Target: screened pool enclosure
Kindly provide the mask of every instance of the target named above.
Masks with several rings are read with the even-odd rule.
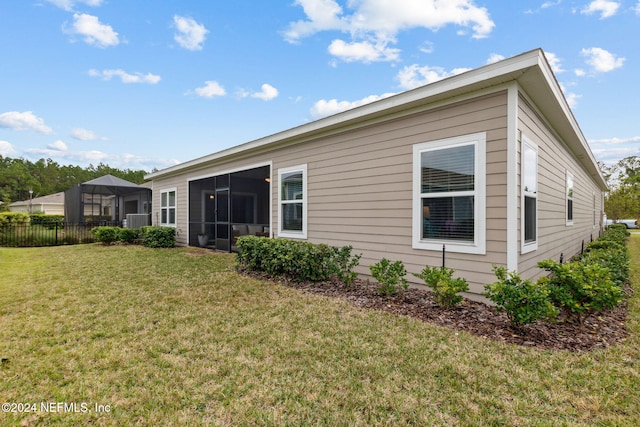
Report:
[[[106,175],[70,188],[65,191],[65,221],[74,224],[91,224],[124,226],[123,220],[134,215],[137,225],[150,225],[151,189],[142,186],[111,175]]]

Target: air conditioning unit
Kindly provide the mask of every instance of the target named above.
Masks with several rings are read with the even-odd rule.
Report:
[[[130,228],[135,229],[139,228],[143,226],[147,226],[151,224],[150,218],[150,214],[126,214],[126,228]]]

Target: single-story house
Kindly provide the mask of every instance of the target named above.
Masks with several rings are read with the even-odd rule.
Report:
[[[491,265],[502,265],[531,280],[543,273],[535,265],[540,259],[567,259],[581,251],[582,244],[598,237],[602,227],[604,180],[595,159],[541,49],[537,49],[331,116],[146,175],[152,182],[153,224],[177,227],[178,244],[198,245],[198,235],[207,236],[209,246],[229,252],[237,235],[253,233],[338,246],[349,245],[362,256],[357,272],[368,275],[368,266],[384,258],[402,260],[410,273],[418,273],[425,265],[438,266],[444,263],[470,283],[470,294],[481,294],[483,285],[495,281]],[[415,285],[420,281],[408,275]]]
[[[37,197],[27,200],[14,202],[8,205],[11,212],[36,213],[37,212],[52,215],[64,215],[64,192],[60,192],[54,194]]]

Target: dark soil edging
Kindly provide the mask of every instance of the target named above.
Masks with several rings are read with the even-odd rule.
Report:
[[[357,307],[378,310],[415,318],[434,324],[457,330],[465,331],[477,336],[497,341],[547,350],[564,350],[574,352],[583,352],[601,348],[606,348],[624,341],[627,335],[626,325],[627,309],[626,301],[613,310],[588,318],[582,328],[576,324],[568,322],[538,322],[518,328],[513,327],[505,314],[486,304],[465,299],[454,308],[444,308],[435,303],[430,291],[412,288],[393,296],[380,296],[377,292],[377,284],[359,279],[351,286],[338,281],[312,282],[298,282],[285,278],[276,278],[253,272],[240,271],[250,276],[276,281],[290,287],[314,294],[338,298],[348,301]]]

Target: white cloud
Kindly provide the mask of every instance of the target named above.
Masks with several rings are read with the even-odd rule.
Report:
[[[604,19],[615,15],[620,7],[620,3],[618,2],[606,0],[594,0],[587,6],[581,10],[581,13],[591,15],[589,14],[600,13],[600,19]]]
[[[582,96],[575,93],[569,92],[565,92],[565,98],[570,108],[573,109],[577,107],[578,103],[578,101]]]
[[[267,101],[271,100],[277,97],[279,93],[277,89],[274,87],[266,83],[261,86],[261,91],[259,92],[253,93],[251,96],[255,98],[261,99]]]
[[[14,130],[26,130],[28,129],[36,131],[43,134],[52,134],[53,130],[49,127],[45,125],[43,119],[34,115],[31,111],[21,112],[14,112],[7,112],[0,114],[0,127],[13,129]]]
[[[223,86],[221,86],[218,82],[214,81],[206,81],[205,86],[195,89],[194,93],[200,97],[211,98],[215,96],[225,96],[226,92]],[[192,93],[191,91],[186,94]]]
[[[555,54],[550,52],[545,51],[544,54],[553,72],[557,74],[562,73],[565,71],[562,67],[560,58]]]
[[[329,53],[347,62],[359,61],[366,63],[381,61],[395,61],[399,59],[399,49],[389,48],[386,42],[378,41],[374,44],[368,41],[348,43],[342,40],[337,39],[332,41],[328,49]]]
[[[447,72],[444,68],[435,66],[420,66],[416,64],[405,67],[399,71],[396,77],[403,89],[411,89],[438,81],[448,77],[456,75],[469,70],[468,68],[457,68]]]
[[[577,77],[583,77],[587,74],[585,70],[581,69],[576,69],[575,68],[574,73]]]
[[[113,30],[111,26],[102,24],[97,17],[92,15],[75,13],[73,16],[74,20],[72,28],[67,30],[68,33],[84,36],[84,41],[88,44],[103,48],[120,44],[118,33]]]
[[[28,153],[38,156],[44,156],[54,158],[59,158],[71,161],[78,162],[96,163],[109,161],[115,157],[97,150],[71,152],[66,150],[61,150],[49,144],[48,149],[31,148],[24,150]]]
[[[316,119],[332,115],[367,104],[392,96],[395,93],[386,93],[381,95],[372,95],[357,101],[339,101],[335,99],[329,100],[318,100],[313,106],[310,111],[312,117]]]
[[[570,108],[572,109],[576,108],[578,104],[578,100],[583,96],[569,91],[566,85],[561,82],[559,82],[560,87],[565,98]],[[569,84],[569,86],[573,86],[575,84]]]
[[[612,164],[624,158],[631,156],[640,156],[640,136],[634,136],[636,137],[624,138],[616,138],[618,137],[594,140],[590,140],[589,143],[595,156],[598,160],[608,164]]]
[[[640,136],[635,136],[637,137],[623,138],[613,137],[604,139],[590,140],[589,143],[593,144],[616,145],[629,144],[631,143],[636,144],[640,143]],[[635,148],[640,151],[640,144]]]
[[[581,55],[586,57],[586,63],[590,65],[595,72],[609,72],[621,67],[622,67],[626,58],[619,57],[603,49],[596,47],[592,47],[594,48],[582,49]]]
[[[486,38],[495,26],[486,8],[476,6],[473,0],[397,0],[392,2],[387,0],[368,0],[348,1],[345,5],[351,9],[350,13],[345,13],[341,6],[334,0],[296,0],[294,4],[302,7],[307,19],[290,23],[288,28],[284,33],[284,38],[291,43],[299,42],[303,38],[322,31],[337,31],[349,33],[353,41],[349,43],[335,39],[329,51],[345,60],[380,61],[396,61],[400,50],[388,48],[388,44],[396,42],[397,32],[414,28],[425,28],[435,31],[447,25],[454,25],[472,30],[472,38]]]
[[[563,0],[559,0],[555,1],[548,1],[544,3],[541,5],[541,9],[544,9],[553,7],[559,5],[562,1]]]
[[[127,84],[136,83],[157,84],[161,80],[160,76],[149,73],[145,74],[140,73],[130,74],[121,69],[111,69],[100,71],[93,69],[89,70],[89,76],[101,78],[104,80],[110,80],[114,77],[120,78],[121,82]]]
[[[638,2],[634,8],[634,11],[635,9],[636,14],[640,15],[640,1],[638,1]]]
[[[349,26],[348,21],[339,16],[343,11],[337,2],[333,0],[295,0],[294,4],[302,7],[309,21],[297,21],[289,24],[289,28],[284,34],[286,40],[290,42],[294,43],[305,37],[324,30],[347,30]]]
[[[419,46],[419,50],[424,53],[426,54],[430,54],[434,52],[435,51],[435,47],[433,42],[427,41],[426,40],[420,48]]]
[[[203,25],[199,24],[193,19],[176,15],[174,18],[174,25],[177,31],[177,32],[174,36],[174,40],[182,47],[189,50],[202,50],[206,35],[209,31]]]
[[[59,8],[63,9],[67,11],[73,11],[75,4],[81,3],[89,6],[96,7],[101,6],[104,0],[45,0]]]
[[[84,141],[107,140],[107,138],[98,136],[92,131],[86,129],[80,128],[75,128],[71,130],[70,135],[74,138],[78,140]]]
[[[61,151],[63,152],[68,150],[68,148],[66,144],[61,140],[56,140],[54,143],[46,145],[50,150]]]
[[[17,151],[15,149],[12,144],[7,141],[0,140],[0,155],[5,157],[9,157],[17,155]]]
[[[500,61],[505,59],[505,56],[496,53],[492,53],[486,62],[486,64],[492,64]]]
[[[81,151],[72,153],[69,157],[81,161],[86,161],[96,163],[94,162],[99,162],[111,159],[113,157],[106,153],[96,150],[90,150],[88,151]]]

